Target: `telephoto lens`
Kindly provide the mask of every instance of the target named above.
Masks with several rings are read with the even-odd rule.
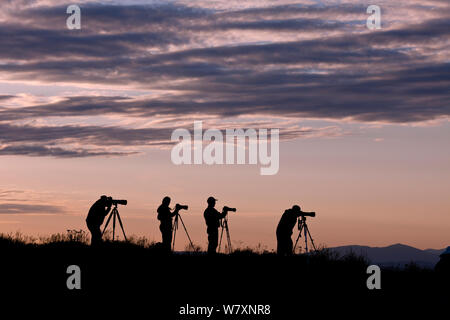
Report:
[[[316,213],[314,212],[302,212],[302,214],[300,215],[304,216],[315,217]]]
[[[127,205],[127,200],[115,200],[113,199],[112,201],[113,205]]]
[[[188,205],[184,205],[176,204],[176,206],[179,210],[183,209],[184,210],[188,210]]]

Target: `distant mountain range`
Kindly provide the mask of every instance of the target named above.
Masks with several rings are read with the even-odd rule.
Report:
[[[440,260],[439,255],[446,249],[429,249],[423,250],[401,244],[394,244],[394,245],[383,247],[374,247],[354,245],[335,247],[329,249],[343,255],[350,252],[360,255],[365,256],[371,263],[386,267],[398,267],[403,268],[406,264],[410,264],[412,262],[422,267],[430,268],[434,268],[435,264]]]

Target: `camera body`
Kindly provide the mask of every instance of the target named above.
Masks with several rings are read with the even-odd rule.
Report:
[[[177,203],[176,206],[176,210],[188,210],[188,205],[182,205]]]
[[[225,206],[224,206],[223,210],[228,212],[229,211],[236,212],[236,208],[232,208]]]

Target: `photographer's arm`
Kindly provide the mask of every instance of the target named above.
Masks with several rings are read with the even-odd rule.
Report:
[[[226,217],[224,216],[226,216],[228,212],[225,208],[225,206],[222,211],[222,213],[219,213],[216,209],[219,219],[222,219]]]
[[[170,217],[172,217],[176,216],[179,212],[180,209],[176,207],[171,213],[170,210],[168,210],[170,215]]]

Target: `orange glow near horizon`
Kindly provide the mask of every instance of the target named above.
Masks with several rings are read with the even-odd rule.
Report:
[[[368,28],[367,2],[334,0],[158,1],[136,0],[131,1],[81,0],[81,29],[68,28],[65,4],[60,0],[37,0],[33,1],[0,1],[0,233],[22,232],[34,236],[64,233],[69,229],[86,229],[85,219],[90,206],[103,194],[127,200],[129,204],[119,208],[127,232],[160,242],[156,209],[165,195],[172,197],[172,202],[190,205],[183,217],[195,243],[205,248],[207,237],[202,214],[209,196],[217,197],[219,210],[225,205],[238,208],[238,213],[230,213],[230,232],[235,247],[258,246],[275,249],[275,229],[283,211],[297,203],[306,211],[316,211],[317,216],[308,220],[316,244],[325,246],[354,245],[384,246],[399,243],[422,248],[444,248],[450,245],[450,122],[449,1],[421,0],[378,1],[381,11],[380,30]],[[203,129],[280,129],[279,172],[274,175],[261,176],[260,169],[270,165],[176,165],[171,161],[172,133],[177,129],[193,131],[194,121],[202,121]],[[176,250],[183,250],[187,242],[181,231]]]
[[[229,222],[233,241],[236,246],[256,246],[260,244],[271,250],[275,247],[275,227],[283,211],[297,202],[305,211],[317,211],[317,217],[308,219],[316,244],[331,246],[354,244],[379,246],[402,243],[422,248],[443,248],[449,244],[448,232],[450,225],[450,202],[446,194],[450,187],[449,150],[438,149],[430,153],[432,147],[428,141],[409,145],[393,136],[379,143],[364,139],[358,142],[351,138],[298,140],[282,143],[280,153],[280,172],[274,176],[260,176],[258,167],[249,165],[213,166],[204,165],[176,166],[170,162],[170,150],[155,150],[145,155],[122,158],[87,159],[67,159],[8,157],[0,158],[2,181],[16,181],[9,188],[18,192],[9,196],[23,199],[23,203],[43,203],[61,208],[63,212],[52,214],[4,214],[0,216],[0,232],[7,233],[19,230],[27,234],[41,235],[62,232],[68,229],[86,229],[84,219],[91,204],[102,194],[128,199],[129,205],[119,207],[127,233],[145,236],[154,241],[160,241],[156,209],[164,195],[172,196],[172,205],[177,202],[190,205],[189,210],[182,215],[195,243],[205,247],[206,233],[202,213],[206,206],[206,198],[212,194],[219,199],[218,208],[227,205],[237,207],[238,213],[231,213]],[[178,249],[183,249],[186,244],[185,236],[180,234]],[[449,130],[445,127],[430,130]],[[397,130],[418,130],[401,128]]]

